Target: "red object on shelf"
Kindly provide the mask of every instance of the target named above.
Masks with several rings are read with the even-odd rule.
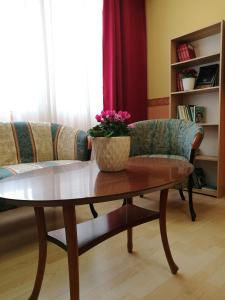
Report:
[[[176,85],[177,91],[183,91],[184,89],[183,90],[183,85],[181,77],[181,73],[179,72],[177,72],[176,75]]]
[[[178,59],[179,61],[183,61],[191,59],[196,57],[194,47],[192,45],[187,43],[183,43],[183,44],[178,45],[177,49],[177,53]]]

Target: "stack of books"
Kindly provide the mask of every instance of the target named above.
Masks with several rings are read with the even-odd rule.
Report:
[[[183,43],[177,46],[177,53],[178,59],[179,61],[183,61],[191,59],[196,57],[194,48],[191,44],[187,43]]]
[[[188,121],[192,121],[198,123],[204,123],[205,121],[205,107],[194,105],[178,105],[177,108],[177,118],[179,119],[183,119]]]
[[[198,76],[196,82],[196,88],[198,89],[210,87],[218,85],[219,71],[219,64],[214,64],[212,65],[202,66],[200,67]]]

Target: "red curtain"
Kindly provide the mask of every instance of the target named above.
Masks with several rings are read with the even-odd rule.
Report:
[[[130,122],[147,119],[147,68],[146,33],[145,4],[145,0],[104,0],[103,11],[103,97],[104,109],[127,110],[132,116]]]

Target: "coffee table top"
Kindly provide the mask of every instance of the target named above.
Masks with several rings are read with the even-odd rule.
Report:
[[[79,162],[79,161],[63,166],[51,167],[16,175],[0,181],[0,197],[6,199],[9,203],[13,203],[17,205],[36,206],[59,206],[72,203],[77,204],[86,204],[131,197],[171,187],[175,184],[183,181],[193,170],[193,166],[189,163],[185,161],[161,158],[137,157],[133,157],[128,160],[127,170],[119,172],[100,172],[95,161]]]

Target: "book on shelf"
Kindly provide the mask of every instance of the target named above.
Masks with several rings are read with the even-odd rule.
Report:
[[[215,64],[211,65],[203,66],[200,67],[198,76],[196,81],[196,85],[195,88],[198,89],[210,87],[218,85],[219,66],[219,64]]]
[[[204,123],[205,121],[205,107],[201,106],[193,105],[178,105],[177,108],[177,118],[179,119],[183,119],[188,121],[192,121],[198,123]]]
[[[178,119],[182,119],[192,121],[192,116],[191,118],[190,110],[189,110],[187,105],[178,105],[177,108],[177,117]]]
[[[184,90],[183,87],[182,76],[181,72],[176,72],[176,87],[177,91],[183,91]]]
[[[183,61],[191,59],[196,57],[195,52],[193,45],[192,45],[189,43],[183,43],[177,46],[177,56],[179,61]]]

